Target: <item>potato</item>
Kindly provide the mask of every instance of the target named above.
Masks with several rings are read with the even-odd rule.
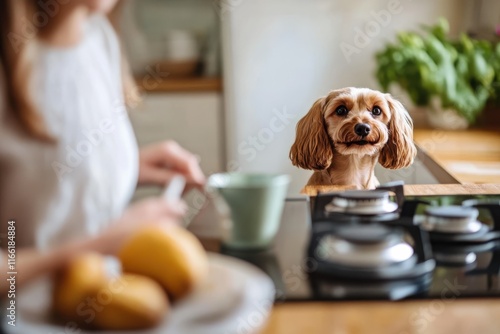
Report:
[[[62,271],[57,274],[54,284],[53,299],[53,307],[57,316],[69,321],[74,321],[78,324],[85,325],[83,317],[79,315],[77,311],[81,304],[85,302],[87,297],[94,296],[106,283],[108,279],[106,273],[105,262],[103,257],[97,253],[87,253],[77,257],[66,266]]]
[[[62,320],[75,322],[79,327],[112,330],[122,330],[143,329],[151,327],[159,323],[165,316],[169,308],[167,295],[161,285],[151,278],[127,274],[112,278],[107,275],[105,257],[96,253],[87,253],[77,257],[66,266],[56,277],[53,294],[53,306],[56,316]]]
[[[133,330],[149,328],[158,324],[165,316],[169,308],[168,304],[168,300],[162,287],[157,282],[150,278],[144,276],[129,274],[125,274],[120,277],[122,288],[112,291],[109,303],[104,304],[100,312],[97,312],[93,322],[96,327],[103,330]]]
[[[124,272],[136,273],[153,278],[161,284],[171,298],[178,299],[186,295],[208,275],[208,261],[206,253],[198,239],[188,231],[183,228],[175,226],[161,227],[156,226],[143,229],[125,243],[119,254]]]

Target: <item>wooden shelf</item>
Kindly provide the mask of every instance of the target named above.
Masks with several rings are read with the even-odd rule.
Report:
[[[156,77],[146,74],[147,75],[137,76],[135,78],[137,84],[140,89],[146,92],[157,93],[180,92],[202,92],[213,91],[218,92],[222,91],[222,79],[219,77],[196,77],[174,78],[166,78]]]

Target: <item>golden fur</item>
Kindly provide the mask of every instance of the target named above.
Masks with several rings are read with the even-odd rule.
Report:
[[[373,189],[378,185],[378,181],[374,175],[374,168],[378,160],[383,167],[391,169],[398,169],[410,166],[416,154],[416,148],[413,142],[413,123],[403,105],[388,94],[364,88],[356,88],[350,87],[330,92],[327,96],[317,100],[306,115],[298,122],[296,130],[296,139],[290,150],[290,158],[294,166],[315,171],[309,180],[307,185],[352,185],[359,189]],[[355,131],[356,124],[363,124],[370,127],[369,133],[365,136],[358,135]],[[342,116],[342,110],[347,110],[347,114]]]

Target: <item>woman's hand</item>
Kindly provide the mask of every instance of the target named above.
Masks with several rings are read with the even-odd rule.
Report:
[[[55,272],[78,255],[85,252],[96,251],[101,253],[114,255],[119,251],[123,244],[141,228],[150,225],[161,225],[178,224],[186,211],[186,204],[181,201],[167,201],[161,198],[149,198],[131,205],[122,216],[115,221],[105,230],[97,236],[71,240],[42,252],[34,248],[22,248],[16,251],[16,268],[19,273],[15,286],[22,286],[28,282],[47,273]],[[5,281],[7,277],[7,260],[0,262],[0,280]],[[8,284],[1,284],[0,293],[5,295],[8,288]],[[4,260],[8,254],[0,250],[0,259]]]
[[[182,201],[167,201],[162,198],[157,197],[153,198],[148,198],[133,204],[124,212],[122,216],[115,221],[96,240],[98,244],[96,248],[105,253],[114,254],[119,250],[124,241],[132,236],[139,229],[149,225],[167,225],[180,224],[181,219],[187,211],[187,205]]]
[[[187,207],[184,201],[180,200],[166,200],[160,197],[150,197],[134,203],[127,208],[119,220],[119,224],[123,227],[123,225],[129,226],[130,225],[135,225],[139,222],[145,222],[152,221],[157,223],[177,221],[183,217],[187,211]]]
[[[197,158],[191,153],[187,151],[173,141],[168,141],[160,143],[154,144],[145,147],[140,150],[139,178],[138,185],[154,185],[165,186],[175,174],[181,174],[186,180],[188,187],[201,186],[205,183],[205,177],[199,166]]]

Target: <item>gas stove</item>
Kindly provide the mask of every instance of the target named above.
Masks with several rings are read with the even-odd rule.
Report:
[[[402,182],[394,182],[370,191],[352,191],[320,194],[312,198],[287,199],[280,229],[272,249],[260,252],[225,252],[255,264],[268,273],[275,283],[277,300],[299,301],[314,300],[346,300],[367,299],[396,300],[408,298],[438,298],[452,294],[454,298],[500,296],[500,195],[473,196],[455,195],[449,196],[405,197]]]

